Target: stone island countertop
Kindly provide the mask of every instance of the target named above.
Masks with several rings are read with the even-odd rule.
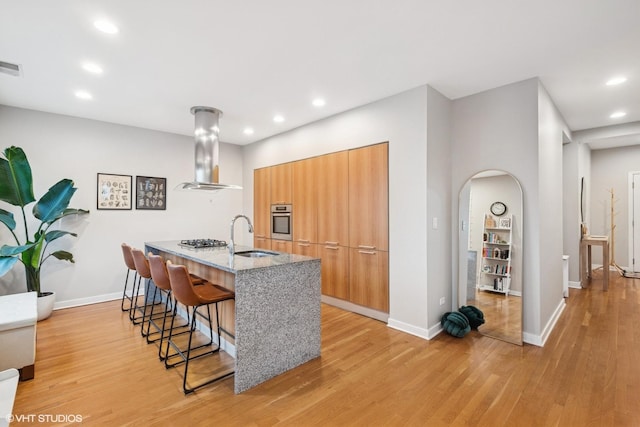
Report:
[[[305,256],[286,253],[269,250],[265,250],[265,252],[277,253],[277,255],[255,258],[245,257],[238,255],[230,256],[228,249],[226,247],[194,248],[181,246],[179,240],[174,240],[170,241],[148,242],[144,245],[178,256],[198,262],[202,264],[233,273],[244,270],[274,267],[292,263],[307,262],[313,259]],[[236,252],[240,252],[250,250],[255,248],[236,245]]]
[[[227,248],[213,248],[193,249],[180,246],[178,241],[158,241],[145,243],[145,251],[158,253],[173,262],[185,264],[198,275],[235,290],[235,303],[229,311],[231,319],[228,328],[233,331],[229,339],[234,347],[230,353],[235,353],[235,366],[234,387],[235,393],[240,393],[265,381],[320,356],[320,316],[321,282],[320,259],[278,252],[277,255],[258,258],[250,258],[237,255],[231,257]],[[236,246],[236,252],[252,248]]]

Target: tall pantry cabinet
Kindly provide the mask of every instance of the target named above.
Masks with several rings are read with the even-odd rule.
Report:
[[[291,163],[286,163],[271,167],[271,204],[292,204],[291,178]]]
[[[318,239],[318,255],[322,261],[322,294],[349,301],[349,224],[348,220],[349,178],[348,151],[343,151],[318,157],[318,180],[320,184],[317,189],[318,205],[318,221],[317,225]]]
[[[254,219],[253,223],[254,227],[254,247],[264,249],[271,249],[270,230],[270,194],[271,190],[270,181],[271,173],[270,168],[254,169]]]
[[[317,257],[317,226],[318,204],[317,190],[318,186],[318,158],[312,158],[293,162],[291,167],[292,183],[292,193],[293,219],[292,223],[293,239],[293,253],[308,256]]]
[[[349,151],[349,236],[350,256],[350,300],[354,303],[385,312],[389,312],[388,269],[388,144],[379,144]]]

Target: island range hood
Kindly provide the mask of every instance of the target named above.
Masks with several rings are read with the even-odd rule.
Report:
[[[218,123],[222,112],[215,108],[203,106],[193,106],[190,111],[195,117],[195,128],[194,132],[195,140],[195,181],[181,183],[175,188],[182,190],[192,190],[215,191],[226,189],[243,189],[239,185],[219,184],[219,128]]]

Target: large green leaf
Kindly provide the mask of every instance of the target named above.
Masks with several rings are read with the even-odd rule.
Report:
[[[68,179],[62,179],[48,190],[48,191],[36,204],[33,209],[33,213],[35,217],[45,223],[50,223],[61,217],[68,206],[71,198],[77,189],[73,187],[73,181]]]
[[[0,256],[0,276],[2,276],[12,269],[12,268],[17,261],[18,263],[18,258],[12,257],[6,257]]]
[[[23,252],[21,256],[22,256],[22,260],[25,265],[33,267],[35,269],[39,269],[42,255],[42,253],[45,247],[45,242],[43,237],[38,237],[32,248]]]
[[[51,256],[53,256],[59,260],[64,260],[68,261],[72,263],[75,263],[73,256],[70,252],[60,250],[52,253],[51,252]]]
[[[50,242],[66,235],[70,235],[76,237],[78,237],[76,233],[60,230],[52,230],[54,231],[50,231],[45,234],[45,240],[46,242]]]
[[[10,212],[0,209],[0,222],[4,223],[10,230],[15,230],[16,224],[13,214]]]
[[[27,243],[29,244],[19,246],[3,245],[0,249],[0,257],[13,256],[24,253],[26,251],[33,248],[37,244],[33,243]]]
[[[80,209],[72,208],[66,208],[58,217],[57,215],[56,220],[57,220],[70,215],[85,214],[89,214],[89,210]],[[55,222],[55,220],[53,221],[50,222]]]
[[[31,169],[23,149],[13,146],[8,148],[4,152],[5,158],[0,158],[0,200],[4,201],[12,205],[24,207],[35,200],[33,193],[33,183]]]

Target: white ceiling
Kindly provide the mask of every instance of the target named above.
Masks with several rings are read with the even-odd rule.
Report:
[[[189,135],[194,132],[190,106],[205,105],[222,109],[220,140],[237,144],[246,144],[420,85],[429,84],[449,98],[454,99],[535,76],[539,77],[573,131],[640,120],[640,0],[457,0],[451,1],[417,0],[230,1],[210,0],[64,0],[0,0],[0,60],[22,65],[21,77],[0,74],[0,104],[33,109]],[[107,35],[94,30],[93,21],[107,17],[121,29],[117,35]],[[103,65],[102,76],[89,75],[80,66],[87,59]],[[629,77],[625,85],[606,87],[604,81],[620,73]],[[93,93],[92,101],[75,99],[74,91],[80,89]],[[627,116],[615,121],[608,116],[619,108],[627,111]],[[311,100],[319,95],[327,101],[323,108],[312,107]],[[280,125],[271,120],[277,112],[286,118]],[[242,133],[248,125],[256,131],[251,137]]]

